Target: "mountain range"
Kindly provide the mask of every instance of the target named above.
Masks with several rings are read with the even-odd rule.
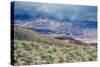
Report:
[[[14,23],[15,26],[25,27],[34,31],[36,31],[40,33],[47,35],[45,36],[50,36],[54,37],[59,36],[65,36],[69,37],[67,36],[72,37],[78,39],[83,38],[87,38],[88,36],[88,39],[91,39],[92,36],[92,39],[96,39],[97,35],[97,31],[96,33],[97,29],[96,31],[97,26],[97,22],[89,21],[83,21],[85,22],[81,21],[67,22],[65,21],[61,22],[54,19],[48,18],[50,17],[46,17],[40,16],[42,17],[38,17],[38,18],[34,20],[30,19],[31,20],[24,20],[26,21],[22,20],[15,20]]]

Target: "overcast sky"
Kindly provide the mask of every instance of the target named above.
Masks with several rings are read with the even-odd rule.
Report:
[[[59,21],[97,21],[97,7],[95,6],[89,6],[75,5],[61,4],[47,3],[41,3],[27,2],[20,2],[16,1],[15,4],[15,18],[18,19],[28,19],[32,18],[35,19],[40,16],[48,17],[53,18]]]

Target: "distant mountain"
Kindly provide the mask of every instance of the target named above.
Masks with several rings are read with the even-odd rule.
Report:
[[[15,26],[17,23],[20,27],[20,25],[24,27],[33,28],[42,28],[54,30],[58,28],[60,28],[58,29],[64,28],[64,29],[69,27],[72,28],[70,27],[79,28],[84,28],[82,29],[87,28],[97,28],[97,21],[77,21],[79,20],[75,21],[77,20],[73,21],[59,21],[55,19],[53,19],[49,17],[40,16],[34,19],[35,18],[33,18],[26,20],[15,20],[14,22]]]

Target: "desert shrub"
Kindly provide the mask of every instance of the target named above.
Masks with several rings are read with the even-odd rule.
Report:
[[[64,62],[64,59],[61,57],[60,57],[58,62],[60,63]]]
[[[32,50],[32,46],[30,45],[29,47],[29,44],[25,43],[21,43],[23,47],[23,49],[27,51],[31,51]]]
[[[33,60],[32,59],[31,57],[25,57],[20,60],[24,61],[24,64],[27,65],[31,64]]]
[[[48,53],[52,53],[52,50],[48,50]]]
[[[53,48],[53,52],[57,52],[56,48]]]
[[[56,48],[52,48],[54,47],[50,48],[46,51],[49,53],[51,53],[56,52]]]
[[[97,56],[97,49],[93,47],[85,47],[74,44],[68,43],[62,46],[58,46],[54,44],[50,45],[47,41],[42,42],[44,41],[37,42],[35,41],[17,41],[17,39],[14,43],[14,56],[15,60],[14,58],[15,62],[13,62],[17,65],[26,64],[24,65],[29,64],[27,65],[32,64],[43,64],[56,63],[69,62],[73,62],[88,61],[92,61],[96,60]]]
[[[44,63],[53,63],[54,58],[52,56],[48,55],[44,56],[41,56],[41,59],[47,61]]]
[[[41,42],[45,45],[48,44],[48,41],[43,41]]]

